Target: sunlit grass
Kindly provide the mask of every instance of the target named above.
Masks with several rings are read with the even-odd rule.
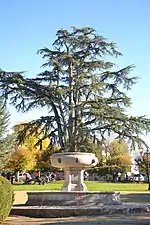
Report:
[[[140,192],[147,191],[148,189],[148,185],[146,184],[141,184],[131,183],[127,184],[123,183],[104,183],[93,181],[87,181],[86,183],[89,191],[118,191],[135,192]],[[32,184],[28,185],[20,184],[15,184],[13,185],[13,189],[16,191],[55,191],[60,190],[61,187],[63,183],[63,181],[55,181],[57,182],[52,182],[48,184],[42,185],[37,185],[39,184],[34,185]]]

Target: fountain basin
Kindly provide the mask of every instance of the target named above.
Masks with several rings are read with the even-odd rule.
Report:
[[[95,166],[96,164],[97,166],[98,161],[97,156],[96,158],[95,154],[91,153],[73,152],[68,152],[64,153],[57,153],[52,155],[51,159],[51,163],[53,167],[62,168],[81,168],[83,169]]]
[[[26,203],[27,206],[61,206],[59,207],[66,206],[83,206],[87,207],[103,205],[116,205],[121,204],[120,199],[120,193],[118,192],[71,192],[61,192],[55,191],[57,192],[29,192],[27,193],[28,197],[28,199]]]

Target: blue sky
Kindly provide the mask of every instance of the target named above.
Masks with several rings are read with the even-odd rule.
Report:
[[[133,101],[133,105],[130,112],[135,115],[140,115],[147,114],[150,118],[150,106],[149,102],[150,90],[150,71],[149,67],[150,63],[150,59],[149,55],[150,51],[150,31],[149,27],[150,23],[150,0],[121,0],[107,0],[103,1],[99,0],[54,0],[26,0],[22,1],[16,0],[6,0],[0,2],[0,27],[1,31],[0,40],[0,68],[9,71],[28,71],[27,76],[34,76],[40,71],[40,67],[43,62],[39,55],[36,54],[38,49],[45,46],[50,48],[55,36],[56,31],[60,28],[70,28],[72,25],[81,27],[88,26],[94,27],[102,35],[113,41],[117,42],[119,49],[124,55],[124,56],[117,60],[118,67],[122,67],[130,64],[134,64],[137,66],[130,75],[142,77],[130,93]],[[36,111],[24,115],[16,113],[15,109],[9,107],[11,115],[11,122],[12,124],[16,122],[34,118],[42,115],[45,111]]]

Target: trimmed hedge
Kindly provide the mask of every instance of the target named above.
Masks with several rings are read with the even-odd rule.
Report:
[[[13,192],[12,186],[10,182],[6,179],[4,177],[0,176],[0,224],[2,224],[9,215],[9,213],[10,213],[13,202],[14,195]]]

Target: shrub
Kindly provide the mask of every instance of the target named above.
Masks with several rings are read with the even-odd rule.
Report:
[[[1,225],[8,216],[10,212],[13,202],[14,195],[13,192],[11,183],[3,177],[1,175],[0,178],[0,223]]]

